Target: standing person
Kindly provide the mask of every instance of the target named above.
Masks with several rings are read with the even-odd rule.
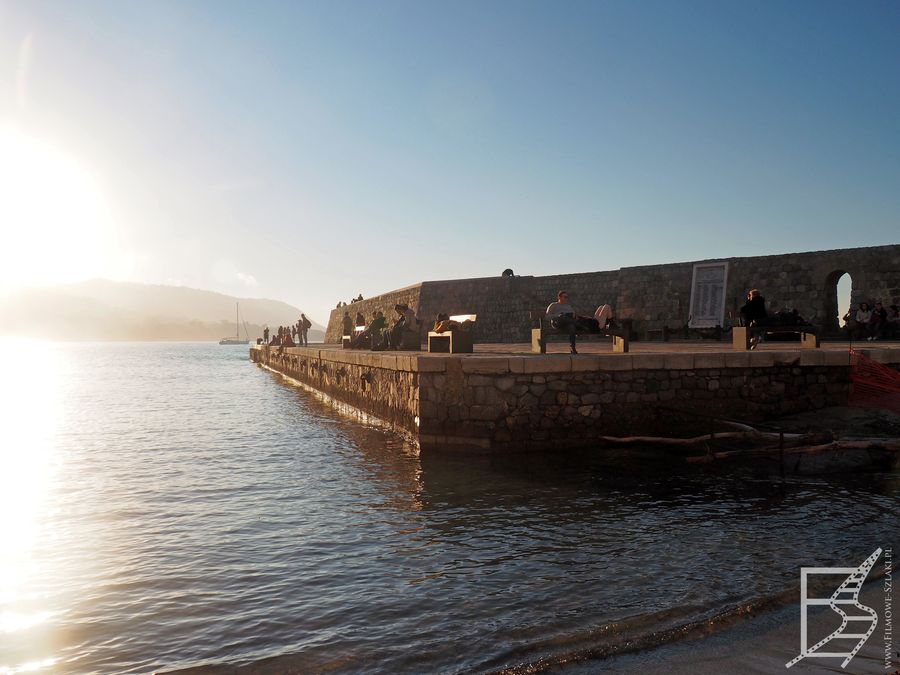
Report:
[[[302,345],[308,347],[308,332],[311,327],[311,321],[305,316],[302,312],[299,324],[300,334],[301,339],[300,341]]]
[[[358,311],[356,315],[355,321],[355,325],[358,327],[362,326],[365,327],[366,325],[365,317],[361,311]]]
[[[264,328],[264,337],[263,335],[264,344],[269,344],[269,333],[270,335],[269,327],[266,325]]]
[[[576,343],[576,315],[574,309],[569,303],[569,294],[565,291],[559,291],[557,297],[557,301],[550,304],[545,312],[545,316],[550,322],[551,326],[561,332],[569,333],[570,350],[572,354],[577,354]]]
[[[740,310],[744,326],[762,326],[767,321],[767,313],[765,305],[765,300],[758,289],[751,289],[747,295],[747,300]],[[755,349],[758,345],[760,338],[758,333],[751,336],[750,345],[750,349]]]

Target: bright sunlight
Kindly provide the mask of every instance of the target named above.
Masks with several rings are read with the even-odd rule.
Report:
[[[97,178],[80,162],[49,142],[30,137],[11,126],[0,126],[0,225],[3,231],[4,242],[0,250],[0,289],[28,285],[48,285],[72,281],[104,274],[110,255],[111,220]]]

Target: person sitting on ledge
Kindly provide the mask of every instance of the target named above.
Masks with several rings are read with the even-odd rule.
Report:
[[[359,334],[351,343],[352,348],[362,348],[367,346],[372,347],[380,343],[380,337],[383,330],[386,326],[386,320],[382,312],[376,311],[371,322],[366,329]]]
[[[399,349],[403,338],[403,333],[408,332],[417,333],[417,320],[414,312],[406,303],[394,305],[399,317],[391,329],[389,337],[389,347],[392,349]]]
[[[352,336],[353,334],[354,324],[353,320],[350,316],[349,312],[345,311],[342,321],[342,335],[347,335]]]
[[[597,323],[597,330],[604,330],[610,328],[613,322],[614,316],[612,307],[608,304],[601,304],[594,313],[594,319]]]
[[[892,304],[887,311],[887,316],[885,326],[885,337],[890,338],[900,337],[900,309],[897,304]]]
[[[595,319],[591,318],[578,316],[573,308],[569,303],[569,294],[565,291],[559,291],[556,302],[551,303],[547,308],[545,315],[551,326],[560,332],[569,334],[570,349],[572,354],[577,354],[576,343],[576,332],[581,331],[590,331],[593,327]]]
[[[870,307],[867,302],[861,302],[858,310],[857,310],[855,318],[856,319],[857,339],[868,338],[868,327],[872,314]]]

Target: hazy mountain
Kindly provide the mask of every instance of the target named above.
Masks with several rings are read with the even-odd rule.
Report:
[[[274,300],[238,298],[214,292],[182,287],[92,280],[68,285],[24,290],[0,300],[0,334],[35,336],[60,339],[83,340],[215,340],[235,334],[235,305],[240,302],[240,314],[252,341],[261,336],[264,325],[274,328],[297,322],[301,310],[286,303]],[[324,327],[314,323],[310,333],[310,340],[320,341],[324,335]]]

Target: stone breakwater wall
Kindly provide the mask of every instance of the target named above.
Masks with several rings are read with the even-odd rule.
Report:
[[[848,403],[850,372],[847,352],[825,350],[584,355],[435,356],[391,354],[291,347],[282,353],[253,347],[250,358],[298,380],[337,401],[374,416],[412,437],[423,450],[541,451],[598,445],[601,436],[666,435],[708,431],[709,416],[752,421]],[[870,350],[874,359],[899,367],[900,350]]]
[[[419,398],[417,376],[412,357],[366,352],[346,352],[297,347],[280,350],[276,347],[253,346],[250,351],[251,360],[292,378],[325,396],[333,402],[349,407],[365,416],[372,416],[396,430],[412,437],[417,435]]]
[[[686,326],[690,314],[691,290],[695,263],[728,262],[728,273],[725,291],[726,327],[729,313],[736,317],[750,287],[761,289],[771,310],[795,309],[825,334],[838,331],[836,283],[845,272],[852,277],[851,303],[880,300],[887,305],[900,302],[900,245],[884,246],[688,262],[624,268],[611,271],[545,276],[494,277],[424,282],[332,310],[326,335],[326,343],[340,343],[340,322],[344,311],[363,312],[368,321],[375,310],[383,311],[389,318],[395,317],[393,306],[399,302],[411,304],[421,321],[423,339],[437,312],[452,314],[478,313],[477,341],[487,343],[530,342],[528,311],[545,308],[562,288],[569,291],[572,304],[583,313],[592,312],[599,304],[612,303],[619,317],[631,319],[637,338],[664,327],[675,329]]]

